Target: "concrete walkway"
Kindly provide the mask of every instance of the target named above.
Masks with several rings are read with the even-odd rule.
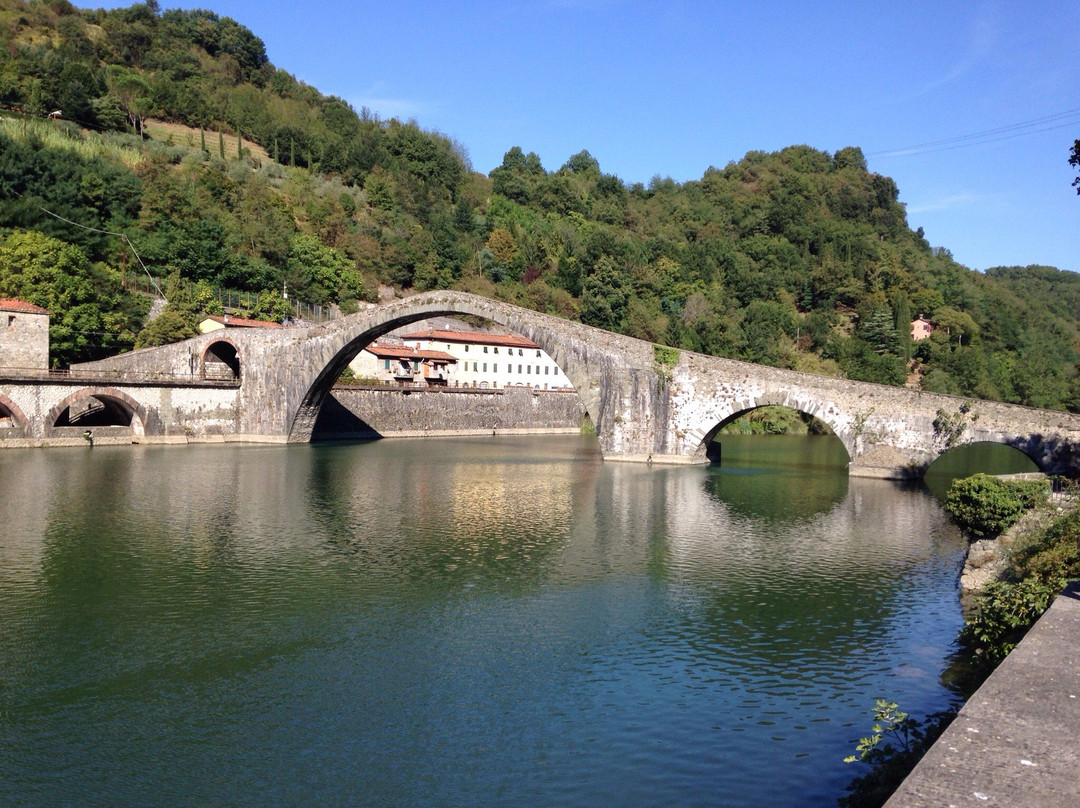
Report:
[[[1073,582],[964,706],[958,716],[887,803],[885,808],[964,808],[968,806],[1014,806],[1018,808],[1049,808],[1080,805],[1080,582]]]

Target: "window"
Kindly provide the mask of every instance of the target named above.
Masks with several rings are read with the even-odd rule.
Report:
[[[384,359],[384,368],[385,370],[389,370],[391,366],[391,360],[387,358],[388,359]]]
[[[541,357],[541,352],[542,351],[538,350],[536,351],[536,355],[538,358]]]
[[[486,363],[483,363],[483,370],[486,374],[488,367],[488,363],[484,362]]]
[[[531,370],[532,366],[530,366],[526,365],[526,373],[527,375],[531,375]]]
[[[486,346],[483,346],[483,351],[484,353],[488,353],[488,346],[484,345]]]
[[[477,362],[473,362],[473,371],[476,372],[477,370]]]
[[[522,349],[518,349],[518,356],[523,356],[523,354]]]
[[[549,375],[549,370],[551,369],[547,366],[545,366],[544,369],[544,375]]]
[[[493,373],[497,373],[498,371],[498,365],[497,363],[493,363],[492,369]]]
[[[493,351],[495,355],[499,353],[499,351],[498,347],[494,347]]]
[[[469,350],[469,346],[467,343],[464,347],[465,352],[468,352]]]
[[[8,315],[7,322],[9,328],[13,326],[15,322],[16,318],[15,315]]]
[[[519,364],[518,367],[518,371],[517,369],[518,374],[521,374],[522,372],[522,365]]]

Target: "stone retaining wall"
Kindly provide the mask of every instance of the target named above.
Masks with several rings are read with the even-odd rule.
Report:
[[[479,390],[456,388],[359,388],[338,386],[325,400],[313,434],[314,440],[357,437],[544,432],[577,432],[580,428],[586,413],[580,397],[574,393],[538,391],[522,388]]]

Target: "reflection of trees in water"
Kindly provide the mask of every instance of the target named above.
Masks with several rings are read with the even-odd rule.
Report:
[[[849,478],[845,472],[832,472],[798,473],[773,469],[768,470],[740,468],[726,469],[712,469],[705,482],[705,491],[711,496],[725,503],[732,512],[754,518],[787,522],[810,519],[831,510],[847,496]]]
[[[559,438],[538,454],[535,441],[516,454],[514,438],[472,439],[391,442],[358,446],[319,447],[315,452],[306,487],[308,516],[322,526],[328,546],[336,553],[365,557],[371,569],[391,580],[422,582],[436,592],[480,585],[518,589],[537,585],[578,526],[582,503],[592,504],[588,482],[595,479],[600,458],[591,456],[583,463],[573,463],[578,439],[562,440],[566,451],[559,451]]]

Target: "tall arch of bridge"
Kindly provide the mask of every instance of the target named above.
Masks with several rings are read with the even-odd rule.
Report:
[[[477,316],[509,329],[532,340],[558,364],[581,397],[583,405],[597,427],[606,413],[601,399],[604,372],[609,369],[608,357],[596,341],[573,333],[589,327],[465,293],[441,292],[414,296],[313,329],[305,343],[305,353],[311,353],[311,364],[305,363],[308,374],[299,373],[295,385],[289,385],[298,396],[294,410],[287,418],[288,442],[309,442],[321,406],[334,383],[351,360],[368,344],[393,330],[430,317],[461,315]],[[248,372],[258,375],[248,362]]]

